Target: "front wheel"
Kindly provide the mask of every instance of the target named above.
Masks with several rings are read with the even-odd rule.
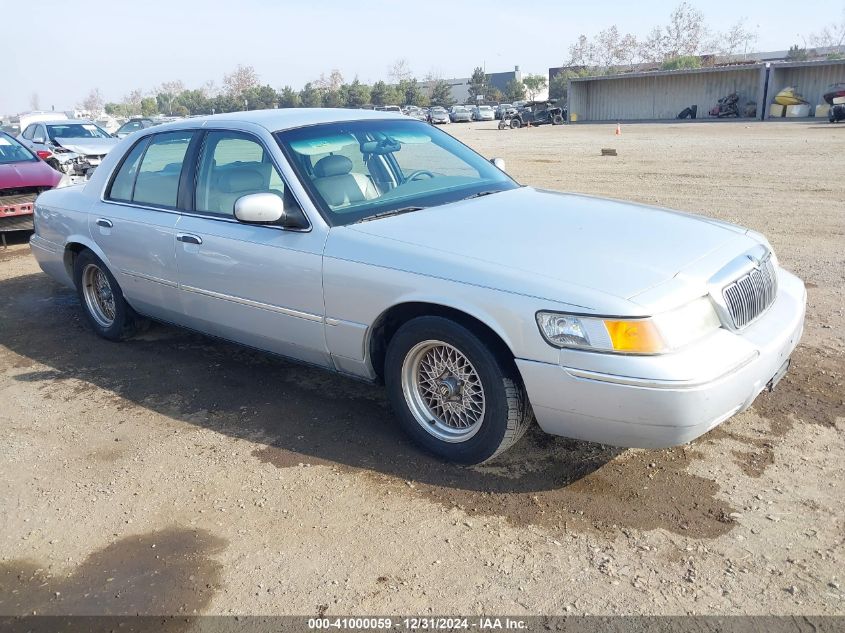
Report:
[[[385,362],[385,380],[389,399],[402,427],[418,445],[449,461],[470,464],[480,463],[493,458],[517,442],[525,432],[533,417],[527,397],[514,368],[496,356],[474,333],[453,321],[440,317],[419,317],[408,322],[397,331],[390,344]]]
[[[513,118],[510,123],[511,130],[512,129],[519,129],[522,125],[522,121],[518,118]]]
[[[74,280],[86,319],[94,331],[101,337],[115,341],[127,338],[136,331],[138,316],[126,302],[117,281],[102,261],[91,250],[84,250],[77,256],[74,267]]]

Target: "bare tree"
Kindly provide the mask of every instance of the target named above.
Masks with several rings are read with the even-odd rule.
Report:
[[[103,110],[104,102],[103,98],[98,88],[95,88],[90,90],[89,94],[80,102],[79,107],[93,116],[100,114]]]
[[[204,83],[200,89],[203,95],[207,98],[213,98],[218,96],[221,91],[214,80],[209,80]]]
[[[30,97],[30,106],[31,110],[40,110],[40,98],[38,92],[33,92]]]
[[[665,56],[669,58],[699,54],[707,34],[707,29],[702,12],[686,2],[682,2],[671,14],[669,24],[665,26],[664,47]]]
[[[581,34],[576,42],[570,46],[570,57],[567,65],[571,66],[590,67],[597,65],[595,47],[593,43],[588,39],[586,35]]]
[[[337,69],[333,69],[327,78],[323,72],[318,80],[313,83],[316,88],[324,92],[335,92],[340,89],[344,82],[343,74]]]
[[[660,27],[654,27],[645,38],[640,43],[638,51],[639,56],[642,61],[652,63],[662,63],[666,56],[665,38]]]
[[[388,72],[388,76],[397,84],[401,82],[410,80],[414,75],[406,58],[400,58],[393,63]]]
[[[728,56],[747,53],[749,48],[757,41],[757,32],[752,30],[747,27],[747,18],[743,17],[735,23],[725,32],[717,34],[709,47],[719,55]]]
[[[820,31],[811,35],[810,40],[814,46],[821,47],[833,47],[845,45],[845,7],[843,7],[841,20],[837,23],[832,23],[826,26]]]
[[[250,89],[258,87],[259,83],[259,79],[254,67],[248,65],[246,66],[239,64],[233,72],[224,76],[223,81],[227,95],[238,97]]]
[[[139,88],[131,91],[126,95],[124,96],[123,101],[124,109],[126,113],[132,115],[137,114],[141,114],[142,108],[143,92]]]

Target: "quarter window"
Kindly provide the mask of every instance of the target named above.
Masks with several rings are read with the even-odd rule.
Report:
[[[135,181],[132,201],[136,203],[167,207],[176,207],[179,184],[184,159],[190,142],[193,136],[193,132],[180,131],[154,135],[143,156]]]
[[[112,183],[109,195],[111,199],[131,202],[137,174],[141,159],[147,146],[148,140],[145,139],[134,146],[125,159],[122,164]]]
[[[285,186],[281,177],[263,146],[249,135],[234,131],[212,131],[207,134],[197,172],[196,199],[195,206],[197,211],[221,216],[232,217],[236,200],[244,195],[269,192],[285,198]]]

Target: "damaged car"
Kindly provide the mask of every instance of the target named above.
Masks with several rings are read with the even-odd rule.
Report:
[[[92,121],[80,120],[54,120],[35,122],[26,127],[17,138],[25,145],[56,170],[70,176],[88,176],[101,162],[108,153],[119,141]]]
[[[0,131],[0,238],[5,246],[5,232],[33,229],[33,214],[35,199],[42,191],[69,184],[69,177],[61,174],[50,167],[10,135]]]

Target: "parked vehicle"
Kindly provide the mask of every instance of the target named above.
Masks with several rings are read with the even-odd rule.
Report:
[[[449,112],[445,108],[441,107],[432,107],[429,112],[429,122],[433,124],[446,124],[450,123],[450,119]]]
[[[119,141],[91,121],[75,120],[56,120],[33,123],[26,127],[17,139],[39,155],[48,152],[43,159],[60,172],[73,176],[84,176],[98,166],[111,149]]]
[[[472,119],[475,121],[491,121],[495,119],[495,115],[494,111],[492,107],[487,105],[480,105],[472,108]]]
[[[5,246],[5,233],[11,231],[32,230],[34,202],[40,192],[68,183],[66,178],[46,164],[36,155],[14,138],[4,132],[0,132],[0,235]]]
[[[833,84],[827,87],[823,96],[824,100],[829,105],[828,114],[829,122],[834,123],[845,119],[845,83]]]
[[[513,107],[513,105],[509,103],[501,103],[496,107],[494,112],[496,121],[502,119],[505,112]]]
[[[132,118],[120,126],[113,135],[118,138],[123,138],[136,131],[157,125],[159,123],[152,119],[143,117],[141,118]]]
[[[803,329],[806,294],[802,282],[781,267],[763,235],[727,223],[642,205],[522,187],[507,176],[499,158],[489,162],[440,129],[395,114],[327,109],[285,109],[235,113],[187,120],[143,130],[123,140],[85,186],[45,192],[38,198],[32,250],[44,271],[78,291],[87,323],[98,335],[115,340],[130,336],[141,314],[371,381],[383,381],[399,423],[416,442],[444,458],[470,464],[490,459],[516,442],[535,417],[545,432],[620,446],[663,447],[688,442],[750,405],[761,390],[778,384]]]
[[[558,106],[556,101],[539,101],[537,102],[527,102],[522,106],[509,109],[504,113],[499,125],[499,129],[511,128],[516,129],[526,125],[562,125],[566,119],[566,111]]]
[[[465,106],[458,105],[451,107],[450,114],[450,119],[452,123],[463,122],[470,122],[472,119],[472,114],[471,109]]]

